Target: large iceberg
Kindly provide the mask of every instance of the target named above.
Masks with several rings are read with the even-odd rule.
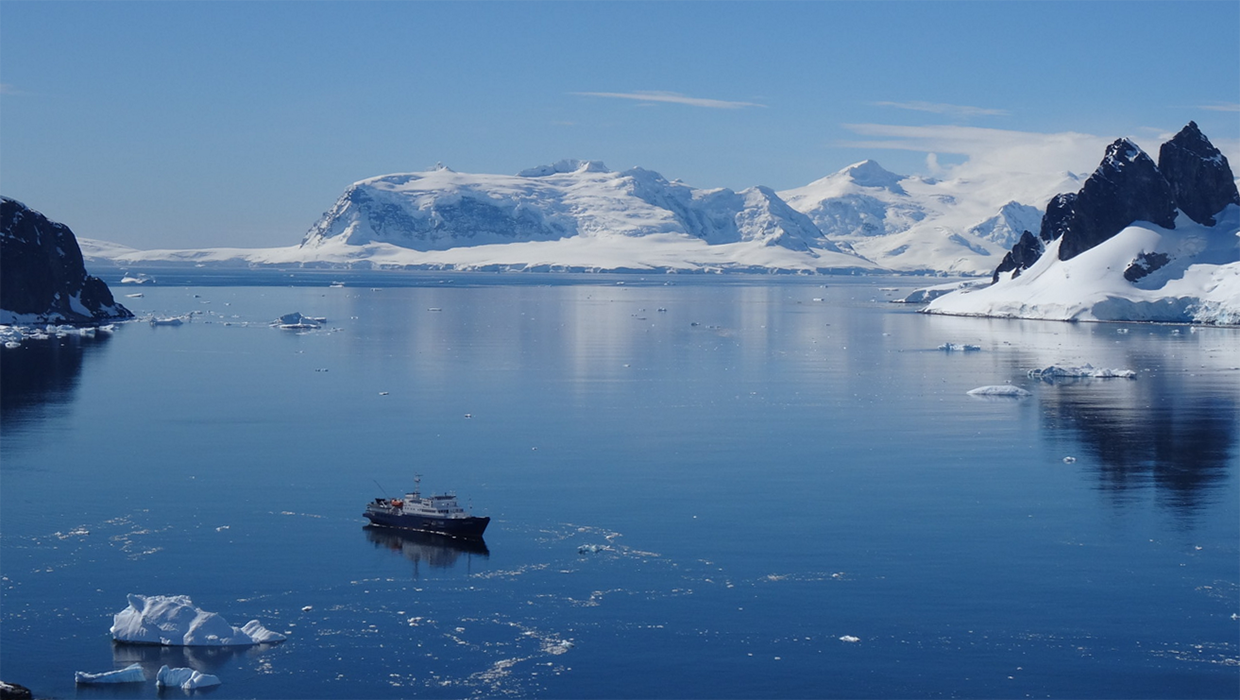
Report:
[[[232,626],[216,613],[204,611],[196,607],[188,596],[148,596],[129,594],[128,607],[116,614],[110,631],[116,641],[137,644],[153,644],[169,646],[243,646],[284,641],[286,636],[268,630],[255,619],[240,627]]]

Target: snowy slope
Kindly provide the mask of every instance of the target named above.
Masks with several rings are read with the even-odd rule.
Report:
[[[908,177],[891,173],[870,159],[850,166],[806,186],[777,193],[793,208],[809,216],[826,237],[890,270],[944,272],[971,275],[990,274],[1024,230],[1037,231],[1045,204],[1058,192],[1077,187],[1081,178],[1071,173],[1023,173],[1018,170],[999,178],[983,180]]]

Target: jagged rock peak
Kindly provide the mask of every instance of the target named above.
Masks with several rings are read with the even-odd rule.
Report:
[[[550,165],[543,165],[523,170],[518,173],[518,177],[543,177],[556,174],[583,172],[605,173],[610,171],[602,161],[587,160],[565,159]]]
[[[1178,208],[1196,223],[1214,226],[1214,216],[1229,204],[1240,204],[1240,194],[1237,190],[1233,173],[1226,158],[1200,130],[1195,122],[1190,121],[1180,132],[1160,147],[1158,168],[1170,185]]]
[[[1177,207],[1171,188],[1152,159],[1130,140],[1121,138],[1109,145],[1101,164],[1085,182],[1073,200],[1060,194],[1049,204],[1042,223],[1041,238],[1047,241],[1062,237],[1059,253],[1060,260],[1068,260],[1108,239],[1136,221],[1144,221],[1166,228],[1174,228]]]
[[[1034,264],[1044,251],[1044,245],[1040,238],[1034,236],[1030,231],[1024,230],[1018,241],[1006,255],[994,272],[992,278],[992,282],[998,282],[1001,274],[1009,271],[1013,272],[1012,278],[1018,277],[1021,271],[1030,267]]]

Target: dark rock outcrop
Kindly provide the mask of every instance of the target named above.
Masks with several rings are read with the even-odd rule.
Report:
[[[1048,204],[1042,219],[1038,242],[1022,238],[996,269],[993,278],[997,282],[1001,272],[1015,271],[1013,277],[1037,260],[1046,244],[1061,238],[1058,255],[1059,260],[1069,260],[1116,235],[1125,228],[1140,220],[1168,229],[1174,229],[1177,212],[1181,211],[1195,222],[1209,226],[1215,223],[1214,216],[1229,204],[1240,204],[1240,197],[1228,161],[1202,133],[1194,122],[1190,123],[1160,148],[1158,165],[1130,140],[1120,139],[1109,145],[1101,163],[1078,192],[1057,195]],[[1134,282],[1170,261],[1164,255],[1135,261],[1124,275]]]
[[[133,314],[115,301],[106,283],[87,274],[77,239],[66,225],[49,220],[42,214],[13,199],[2,197],[0,201],[0,310],[38,322],[89,324],[131,318]]]
[[[1171,260],[1167,254],[1159,252],[1146,252],[1137,256],[1124,271],[1123,276],[1128,281],[1134,283],[1166,265]]]
[[[1177,135],[1160,147],[1158,168],[1171,187],[1178,208],[1196,223],[1211,226],[1215,224],[1214,216],[1229,204],[1240,204],[1240,197],[1232,171],[1226,158],[1201,132],[1195,122],[1190,122]]]
[[[1121,138],[1110,145],[1101,164],[1087,180],[1069,207],[1058,211],[1065,218],[1059,221],[1043,219],[1043,228],[1060,234],[1059,260],[1068,260],[1110,238],[1136,221],[1146,221],[1165,228],[1174,228],[1176,212],[1175,200],[1171,188],[1152,159],[1131,141]]]
[[[993,274],[992,281],[997,282],[1001,273],[1014,271],[1013,277],[1019,276],[1021,271],[1031,266],[1041,255],[1046,247],[1039,237],[1035,237],[1030,231],[1026,230],[1011,250],[1005,256]]]
[[[27,688],[21,685],[13,683],[6,683],[0,680],[0,700],[30,700],[33,696],[31,691]]]

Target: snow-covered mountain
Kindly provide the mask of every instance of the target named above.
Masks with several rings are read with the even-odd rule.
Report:
[[[427,171],[375,177],[352,184],[306,235],[300,248],[312,256],[386,245],[419,253],[409,257],[457,266],[462,248],[493,254],[511,262],[526,253],[526,264],[574,265],[571,260],[595,248],[600,254],[590,268],[631,268],[635,266],[668,266],[655,260],[675,250],[700,257],[709,248],[729,247],[736,266],[763,266],[772,255],[761,253],[762,248],[783,249],[778,258],[797,261],[796,269],[874,269],[878,266],[838,249],[807,216],[790,207],[768,187],[751,187],[746,190],[698,190],[639,167],[616,173],[597,161],[567,160],[509,175],[474,175],[439,166]],[[638,263],[631,256],[641,248],[649,249],[649,260]],[[611,265],[603,253],[630,250]],[[559,248],[568,256],[556,261]],[[514,249],[512,244],[538,244]]]
[[[1066,186],[1074,186],[1080,179],[1071,173],[1029,175],[1017,173],[1001,182],[909,177],[889,172],[874,161],[868,159],[800,188],[778,192],[791,207],[809,216],[826,237],[888,269],[903,271],[946,272],[973,275],[991,272],[1024,230],[1036,231],[1046,202]]]
[[[1049,203],[1036,236],[1024,234],[995,271],[993,284],[982,289],[963,289],[934,299],[925,310],[930,313],[1072,320],[1140,320],[1240,325],[1240,193],[1226,157],[1191,122],[1160,148],[1158,163],[1128,138],[1110,144],[1099,166],[1077,192],[1058,195]]]

